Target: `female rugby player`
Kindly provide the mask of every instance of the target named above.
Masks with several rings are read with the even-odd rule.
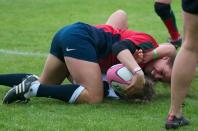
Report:
[[[21,83],[8,91],[3,100],[4,103],[11,103],[18,100],[25,100],[32,96],[43,97],[49,97],[62,100],[71,103],[97,103],[102,101],[103,97],[103,86],[101,74],[107,70],[111,66],[118,63],[122,63],[134,74],[134,78],[128,88],[129,89],[126,95],[130,95],[135,93],[134,90],[138,91],[142,89],[145,83],[144,74],[142,70],[143,69],[156,79],[164,81],[170,81],[171,68],[170,64],[171,59],[175,54],[175,48],[170,44],[159,46],[153,37],[145,33],[129,30],[126,21],[127,17],[125,11],[120,10],[111,15],[109,19],[105,25],[101,25],[93,26],[80,22],[75,23],[71,25],[63,27],[62,29],[57,32],[52,41],[50,52],[43,71],[40,77],[38,78],[32,75],[27,78]],[[145,57],[138,64],[133,55],[136,50],[142,50]],[[72,79],[77,84],[71,83],[73,84],[60,85],[66,77]],[[116,18],[118,20],[112,20]]]

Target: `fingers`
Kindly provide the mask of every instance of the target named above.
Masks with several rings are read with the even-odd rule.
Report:
[[[143,52],[142,49],[136,49],[135,53],[133,54],[136,56],[143,56]]]
[[[142,49],[138,49],[140,50],[135,50],[137,51],[139,56],[143,55],[143,53]]]
[[[138,56],[138,50],[136,50],[133,55],[136,57]]]
[[[142,49],[137,49],[134,54],[135,60],[136,58],[137,63],[141,63],[143,60],[143,53]]]
[[[145,82],[144,74],[140,72],[140,73],[135,74],[133,77],[132,83],[130,84],[124,92],[124,93],[126,97],[131,96],[137,93],[141,92],[144,86]]]

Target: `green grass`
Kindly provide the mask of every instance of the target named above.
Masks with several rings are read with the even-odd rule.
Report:
[[[154,12],[153,5],[153,1],[149,0],[100,0],[29,0],[0,0],[0,49],[21,51],[28,52],[33,52],[48,53],[50,45],[51,39],[56,31],[63,26],[78,21],[83,21],[92,24],[99,24],[104,23],[109,15],[114,11],[118,9],[123,9],[128,13],[129,19],[129,28],[146,32],[153,35],[160,43],[166,41],[168,34],[163,24]],[[68,130],[96,131],[107,130],[114,131],[118,130],[139,131],[159,131],[164,130],[164,124],[170,102],[170,95],[169,86],[161,83],[156,84],[156,95],[152,102],[146,103],[130,103],[120,100],[112,100],[106,99],[102,104],[88,105],[70,105],[63,102],[44,98],[34,98],[27,104],[18,104],[4,105],[0,104],[0,130],[4,131],[7,130],[13,131],[14,130],[24,131],[31,130],[42,131],[47,130],[52,131],[59,130],[63,131]],[[0,53],[0,74],[5,73],[17,73],[22,72],[33,73],[39,75],[41,72],[45,61],[45,57],[40,57],[13,55]],[[191,125],[180,129],[184,131],[193,131],[198,130],[198,108],[197,101],[198,95],[196,87],[198,84],[197,76],[192,84],[192,87],[186,101],[186,105],[184,111],[185,115],[191,120]],[[172,5],[177,19],[177,23],[180,31],[182,31],[182,22],[180,0],[175,0]],[[0,98],[3,98],[4,95],[9,88],[8,87],[0,86]]]

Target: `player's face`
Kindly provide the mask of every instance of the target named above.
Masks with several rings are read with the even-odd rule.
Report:
[[[171,75],[172,69],[168,63],[168,58],[161,58],[163,59],[159,59],[151,63],[149,63],[145,69],[145,70],[148,75],[149,73],[151,77],[155,79],[153,80],[157,80],[166,82],[170,82],[171,78]]]

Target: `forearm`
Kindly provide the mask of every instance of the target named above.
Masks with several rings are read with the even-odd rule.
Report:
[[[124,93],[125,97],[129,97],[134,94],[142,90],[143,87],[145,82],[144,75],[143,71],[142,70],[138,64],[137,63],[130,51],[127,49],[123,50],[117,55],[118,60],[123,64],[132,72],[133,76],[133,78],[130,85],[127,86],[127,88]]]
[[[131,53],[128,49],[124,49],[126,50],[122,50],[117,56],[118,60],[128,68],[132,73],[137,73],[135,72],[139,69],[141,69],[139,65],[137,63],[135,59]]]
[[[170,57],[174,57],[176,54],[176,50],[174,46],[170,44],[165,44],[161,45],[155,49],[153,51],[153,55],[155,58],[157,54],[157,58],[167,57],[165,56]]]

